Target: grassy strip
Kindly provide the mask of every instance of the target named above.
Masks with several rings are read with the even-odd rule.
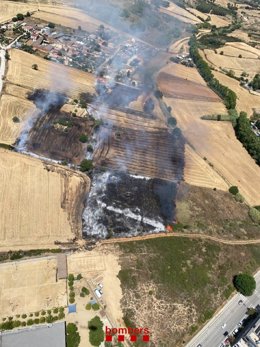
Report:
[[[16,260],[21,259],[25,257],[33,257],[38,256],[44,254],[52,253],[55,254],[60,253],[63,251],[60,249],[39,249],[35,250],[23,251],[24,250],[14,251],[4,252],[0,253],[0,262],[6,261],[9,260]]]

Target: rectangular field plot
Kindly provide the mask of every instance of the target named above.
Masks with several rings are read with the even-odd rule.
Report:
[[[89,186],[89,179],[81,174],[70,170],[66,170],[59,166],[55,165],[46,165],[36,159],[31,158],[9,151],[0,150],[0,178],[1,182],[0,189],[0,250],[42,248],[48,248],[53,247],[56,240],[63,242],[67,241],[81,234],[81,214],[83,207],[84,198]]]
[[[12,316],[19,314],[25,314],[60,306],[65,306],[67,302],[66,285],[66,280],[60,280],[56,283],[57,259],[48,257],[50,258],[30,260],[1,264],[0,267],[0,293],[1,317]]]

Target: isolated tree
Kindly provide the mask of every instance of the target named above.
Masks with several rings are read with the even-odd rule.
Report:
[[[67,347],[78,347],[80,343],[80,337],[77,326],[73,323],[68,323],[66,327],[66,333]]]
[[[98,316],[95,316],[94,318],[90,320],[88,324],[89,332],[89,340],[91,344],[91,345],[96,346],[100,346],[100,345],[104,340],[103,322],[102,322]]]
[[[245,273],[241,273],[241,274],[234,276],[233,283],[236,290],[245,296],[251,296],[256,288],[256,282],[253,276],[250,275]]]
[[[49,28],[54,29],[55,28],[55,24],[50,22],[48,25]]]
[[[24,20],[24,15],[20,13],[18,13],[17,16],[16,16],[19,21]]]
[[[31,69],[38,70],[38,65],[37,64],[33,64],[32,67],[33,68]]]
[[[20,121],[20,119],[16,116],[15,115],[12,119],[14,123],[19,123]]]
[[[80,165],[80,169],[82,172],[86,172],[91,170],[93,167],[93,165],[92,160],[90,160],[86,159],[82,161]]]
[[[80,141],[80,142],[84,143],[88,142],[88,136],[84,134],[82,134],[79,139]]]
[[[235,195],[239,193],[239,190],[237,186],[232,186],[229,188],[229,192],[233,195]]]
[[[7,51],[5,54],[5,58],[6,60],[10,60],[10,55]]]

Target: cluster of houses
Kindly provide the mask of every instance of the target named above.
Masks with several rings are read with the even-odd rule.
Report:
[[[140,81],[138,81],[138,76],[137,71],[154,56],[156,55],[157,51],[155,48],[150,47],[143,43],[132,38],[133,39],[129,39],[120,45],[113,57],[103,65],[102,74],[102,78],[98,81],[105,84],[110,88],[113,83],[117,82],[134,87],[140,87]]]
[[[98,77],[98,82],[111,88],[116,82],[125,84],[132,87],[139,87],[138,76],[135,72],[156,55],[157,50],[140,41],[133,38],[126,38],[110,29],[100,25],[95,32],[89,33],[79,28],[75,30],[48,23],[32,17],[27,17],[22,20],[14,22],[11,21],[2,26],[2,33],[16,32],[16,36],[12,39],[19,37],[13,46],[31,53],[36,53],[49,60],[92,73],[96,73]]]
[[[196,65],[193,62],[193,61],[189,54],[181,54],[183,55],[178,55],[171,57],[171,59],[170,60],[178,64],[181,64],[188,67],[193,67]]]

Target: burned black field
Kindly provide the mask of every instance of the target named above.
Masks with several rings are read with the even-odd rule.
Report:
[[[184,167],[184,148],[185,142],[181,132],[177,129],[171,130],[158,128],[153,131],[146,131],[145,127],[141,130],[137,130],[129,128],[123,128],[113,127],[109,132],[109,136],[106,136],[101,144],[102,150],[98,153],[95,158],[97,165],[115,170],[124,170],[131,173],[147,177],[151,177],[163,179],[176,182],[182,180]]]
[[[38,119],[30,133],[28,144],[28,150],[45,157],[51,158],[55,160],[66,161],[69,163],[78,164],[84,159],[86,150],[85,146],[80,141],[80,137],[83,135],[90,136],[94,125],[94,121],[89,119],[84,119],[77,117],[72,117],[69,114],[59,111],[51,111]]]
[[[33,101],[39,110],[39,113],[28,135],[26,146],[26,150],[38,155],[55,160],[75,164],[79,164],[85,158],[87,145],[84,143],[92,134],[95,123],[94,119],[90,117],[78,117],[69,113],[61,111],[61,108],[67,100],[65,95],[58,93],[52,93],[45,90],[37,90],[28,96],[29,99]],[[83,137],[84,142],[79,140]]]
[[[35,118],[28,134],[26,142],[26,151],[53,160],[78,166],[87,156],[87,144],[92,142],[94,151],[92,157],[95,169],[89,173],[92,179],[92,188],[86,200],[86,207],[83,214],[83,235],[88,238],[105,238],[137,235],[155,232],[163,232],[166,225],[175,222],[175,202],[179,183],[183,178],[185,141],[179,128],[170,129],[157,118],[153,103],[151,109],[147,107],[142,111],[137,111],[129,107],[129,103],[135,100],[139,96],[134,88],[126,87],[126,97],[121,94],[106,94],[106,99],[101,102],[99,97],[93,101],[93,109],[99,108],[98,118],[91,114],[81,117],[74,113],[69,113],[62,111],[64,104],[71,103],[65,95],[44,90],[36,90],[27,97],[37,105],[38,114]],[[119,121],[111,120],[108,115],[112,113],[121,115]],[[85,136],[86,143],[82,143],[81,136]],[[99,127],[95,130],[97,119],[99,119]],[[132,91],[129,95],[127,90]]]
[[[83,232],[86,237],[103,238],[138,235],[144,233],[164,231],[166,223],[172,223],[175,217],[175,201],[177,190],[177,184],[159,179],[149,179],[120,172],[97,172],[94,178],[92,188],[88,198],[87,205],[83,216],[84,224]]]

